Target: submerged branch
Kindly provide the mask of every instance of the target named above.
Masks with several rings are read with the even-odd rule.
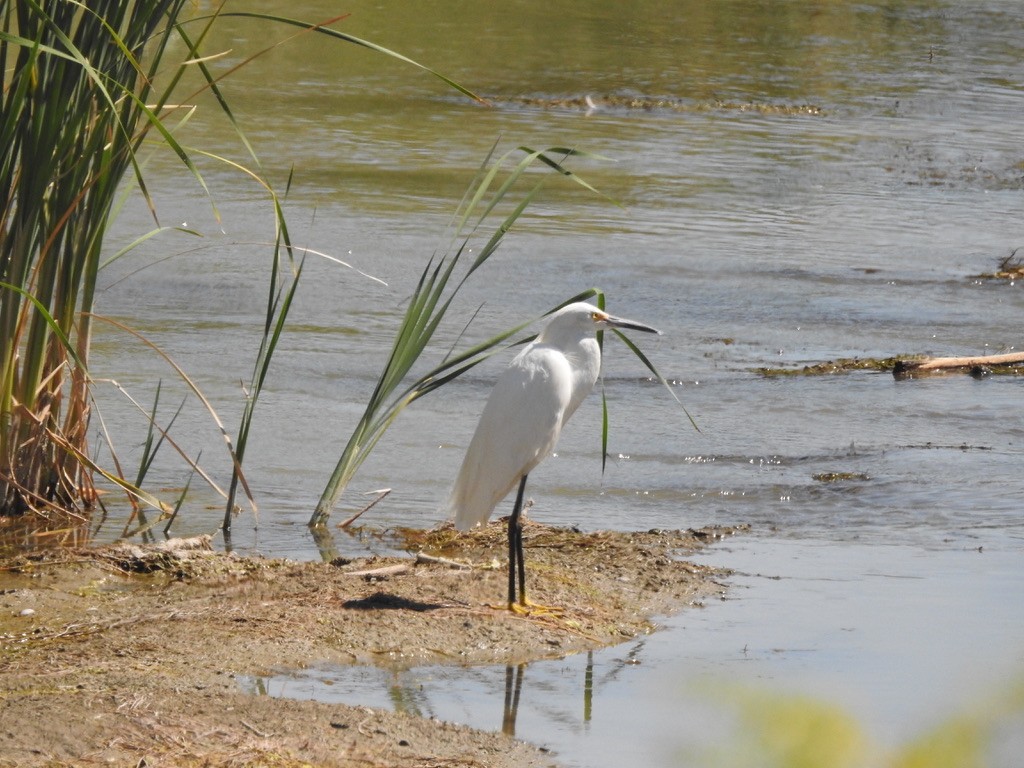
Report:
[[[1005,373],[1020,373],[1016,367],[1024,363],[1024,352],[1008,353],[982,356],[960,357],[945,357],[906,361],[902,360],[897,361],[893,369],[893,375],[898,378],[912,378],[915,374],[959,370],[967,370],[973,375],[983,375],[997,371]]]

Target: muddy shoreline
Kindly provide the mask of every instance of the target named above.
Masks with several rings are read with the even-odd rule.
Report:
[[[479,532],[458,536],[450,528],[401,532],[408,556],[319,563],[237,556],[211,550],[208,540],[196,539],[146,548],[128,545],[20,556],[0,564],[0,766],[124,764],[168,765],[481,766],[558,765],[557,756],[502,735],[366,708],[244,694],[236,678],[324,663],[411,665],[426,663],[509,664],[562,656],[617,643],[657,629],[656,619],[723,595],[725,572],[689,562],[685,558],[737,529],[589,533],[529,524],[525,534],[529,585],[536,601],[563,608],[561,615],[514,616],[499,606],[505,589],[504,528],[497,522]]]

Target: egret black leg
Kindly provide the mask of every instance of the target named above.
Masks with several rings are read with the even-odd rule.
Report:
[[[523,525],[521,516],[517,526],[517,563],[519,583],[519,604],[525,607],[528,604],[525,585],[525,558],[523,542]]]
[[[516,603],[516,576],[518,571],[519,591],[519,600],[521,604],[526,605],[525,584],[525,562],[522,539],[522,527],[521,514],[527,477],[525,474],[521,479],[513,511],[508,523],[509,570],[508,581],[508,603],[510,608]]]

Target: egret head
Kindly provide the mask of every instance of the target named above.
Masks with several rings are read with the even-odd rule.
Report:
[[[638,322],[613,316],[586,302],[577,302],[562,308],[552,315],[551,319],[541,335],[547,338],[549,331],[560,333],[574,331],[582,335],[589,335],[597,331],[607,328],[623,328],[658,334],[662,333],[654,328]]]

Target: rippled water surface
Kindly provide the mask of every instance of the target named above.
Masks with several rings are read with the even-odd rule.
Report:
[[[894,379],[887,374],[765,378],[755,369],[815,363],[839,357],[989,354],[1021,347],[1021,286],[978,279],[1024,243],[1024,153],[1020,139],[1024,6],[1015,2],[730,2],[557,3],[349,3],[339,28],[418,58],[492,100],[480,107],[424,73],[358,48],[308,35],[272,50],[228,79],[224,89],[273,179],[296,173],[286,206],[295,243],[344,259],[356,269],[309,256],[291,320],[262,401],[245,465],[261,511],[238,518],[232,544],[237,550],[317,558],[305,524],[369,393],[419,270],[444,242],[444,227],[490,146],[571,146],[608,158],[577,159],[571,167],[621,205],[555,179],[481,274],[468,283],[442,336],[449,343],[480,306],[466,342],[524,320],[593,285],[606,291],[610,311],[659,326],[663,337],[638,339],[701,429],[700,433],[619,342],[606,346],[605,383],[611,416],[610,463],[601,477],[599,398],[580,408],[554,457],[531,474],[532,515],[543,522],[618,529],[752,523],[752,534],[705,559],[783,580],[737,576],[734,601],[685,614],[645,642],[597,654],[592,727],[580,724],[582,658],[526,668],[520,737],[555,746],[568,764],[615,765],[607,734],[633,712],[659,711],[628,727],[652,743],[649,764],[703,764],[681,741],[695,718],[716,733],[731,734],[735,715],[714,716],[662,681],[703,676],[794,688],[847,708],[891,745],[951,714],[960,699],[995,695],[995,682],[1022,674],[1022,384],[1018,377]],[[149,241],[108,268],[98,310],[135,327],[174,357],[201,386],[229,426],[236,422],[255,353],[265,299],[273,218],[260,188],[215,161],[202,163],[221,219],[173,160],[157,155],[149,166],[161,223],[195,228],[203,237],[169,233]],[[407,411],[358,475],[338,515],[360,506],[362,492],[392,486],[393,495],[365,517],[369,526],[432,526],[502,359],[479,368]],[[164,362],[130,337],[106,328],[96,341],[93,375],[116,380],[147,406],[161,377],[166,420],[186,393]],[[487,691],[499,715],[505,670],[426,671],[423,709],[492,729],[501,722],[467,714]],[[216,428],[192,397],[173,431],[222,483],[228,469]],[[144,422],[111,385],[100,383],[97,402],[125,462],[140,455]],[[270,43],[265,26],[235,18],[210,45],[228,52],[210,65],[227,68]],[[201,102],[186,139],[244,161],[244,155],[211,104]],[[195,481],[177,533],[212,532],[220,516],[218,497]],[[334,670],[366,701],[387,706],[388,673]],[[117,223],[112,250],[152,227],[143,205],[132,198]],[[166,451],[150,479],[156,488],[180,489],[188,474]],[[335,3],[292,2],[286,15],[320,21],[340,14]],[[337,549],[359,555],[364,544],[340,535]],[[992,675],[970,675],[980,650]],[[617,662],[635,651],[641,665]],[[297,694],[292,682],[271,692]],[[268,0],[252,7],[282,12]]]

